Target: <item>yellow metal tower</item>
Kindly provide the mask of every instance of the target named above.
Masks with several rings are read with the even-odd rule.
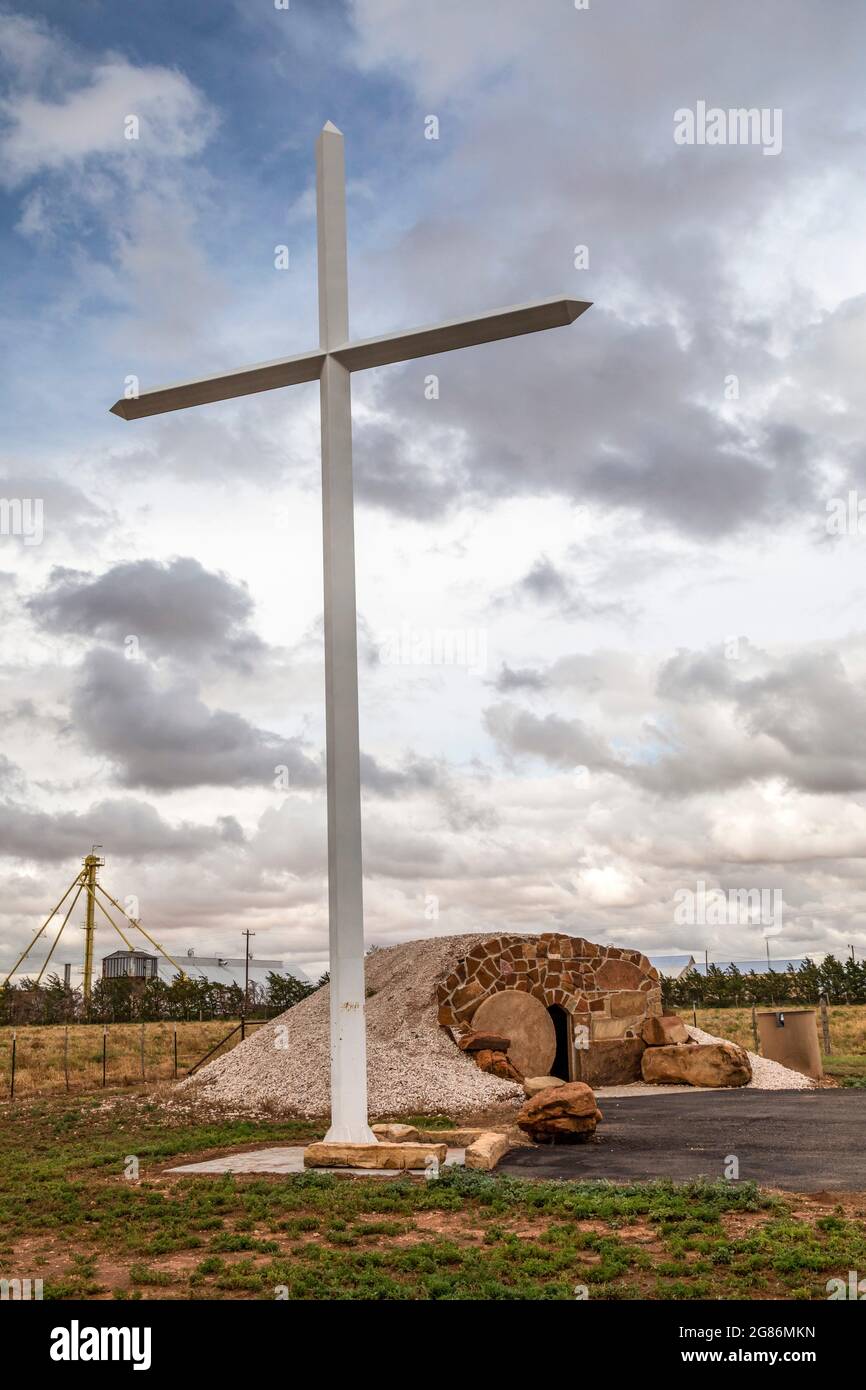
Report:
[[[92,992],[95,937],[95,908],[99,906],[100,911],[120,937],[127,949],[132,952],[132,943],[107,909],[98,894],[107,900],[129,926],[137,931],[185,978],[187,973],[144,928],[139,920],[130,917],[118,901],[97,881],[97,870],[106,863],[100,852],[102,845],[94,845],[83,861],[83,866],[64,894],[0,984],[0,988],[5,987],[31,952],[71,894],[72,898],[37,976],[35,984],[39,985],[81,893],[86,892],[83,997],[85,1008],[89,1007]]]
[[[101,846],[94,846],[91,852],[84,860],[84,885],[86,892],[84,972],[83,979],[83,997],[86,1008],[89,1004],[91,999],[93,966],[97,875],[97,869],[105,864],[105,859],[94,852]]]

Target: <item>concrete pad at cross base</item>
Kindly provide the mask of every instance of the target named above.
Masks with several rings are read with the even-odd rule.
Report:
[[[238,1153],[196,1163],[191,1163],[168,1168],[166,1172],[189,1174],[258,1173],[264,1172],[283,1173],[299,1173],[304,1171],[303,1160],[304,1147],[299,1146],[278,1147]]]
[[[288,1146],[249,1151],[195,1163],[179,1165],[164,1171],[185,1176],[255,1173],[298,1174],[311,1171],[304,1166],[305,1146]],[[400,1177],[400,1170],[390,1169],[356,1169],[332,1167],[315,1170],[354,1176]],[[465,1151],[461,1148],[448,1148],[443,1166],[463,1166]]]

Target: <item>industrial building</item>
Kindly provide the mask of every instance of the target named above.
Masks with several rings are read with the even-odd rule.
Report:
[[[117,950],[102,958],[102,979],[130,978],[141,980],[155,978],[158,973],[158,957],[142,950]]]
[[[243,956],[199,955],[191,948],[176,958],[184,971],[191,979],[204,980],[216,984],[235,985],[244,988],[247,964]],[[102,978],[115,978],[130,977],[136,979],[160,978],[168,984],[179,973],[168,960],[137,950],[128,951],[118,950],[102,958]],[[249,959],[249,984],[267,987],[269,973],[288,974],[305,983],[309,983],[309,978],[298,966],[285,966],[283,960],[258,958],[251,955]]]

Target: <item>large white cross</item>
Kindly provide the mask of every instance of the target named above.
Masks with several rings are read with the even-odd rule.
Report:
[[[562,297],[499,310],[477,317],[354,342],[349,337],[344,149],[342,133],[329,121],[317,141],[317,200],[320,348],[295,356],[150,391],[117,401],[111,411],[129,420],[315,380],[320,380],[323,510],[331,1042],[331,1125],[326,1139],[339,1142],[374,1143],[368,1122],[367,1095],[357,659],[352,462],[351,372],[574,323],[590,304]]]

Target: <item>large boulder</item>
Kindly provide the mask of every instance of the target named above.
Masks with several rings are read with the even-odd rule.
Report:
[[[657,1084],[683,1084],[712,1088],[745,1086],[752,1079],[752,1069],[747,1053],[732,1042],[723,1041],[717,1043],[657,1046],[648,1047],[642,1056],[642,1075],[645,1082]]]
[[[517,1114],[516,1123],[532,1140],[543,1143],[566,1142],[584,1142],[592,1136],[598,1123],[603,1117],[597,1106],[595,1096],[591,1088],[583,1082],[572,1082],[543,1090],[525,1102]]]
[[[647,1016],[642,1024],[641,1035],[644,1042],[649,1046],[657,1046],[672,1045],[691,1042],[690,1036],[684,1023],[677,1015],[666,1015],[662,1016]]]

